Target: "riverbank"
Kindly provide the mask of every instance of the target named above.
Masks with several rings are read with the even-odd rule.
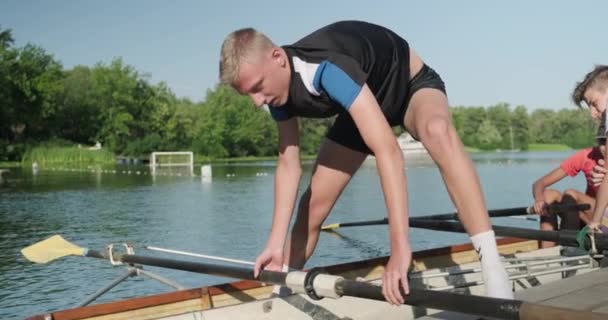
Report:
[[[571,150],[573,149],[568,146],[563,144],[529,144],[529,150],[527,151],[564,151]]]
[[[248,163],[266,161],[276,161],[278,156],[265,156],[261,157],[251,156],[245,157],[223,158],[212,159],[208,157],[195,154],[194,161],[195,165],[212,164],[241,163]],[[541,151],[563,151],[572,150],[572,148],[562,144],[530,144],[529,149],[523,152],[530,151],[528,152]],[[498,150],[484,150],[473,147],[465,146],[466,151],[470,153],[494,153]],[[22,165],[22,163],[13,161],[0,161],[0,167],[17,167]],[[316,159],[316,155],[302,155],[300,159],[308,161]],[[69,159],[73,157],[62,156],[57,158]],[[106,159],[104,158],[103,162],[107,163]],[[82,151],[84,149],[78,149]]]

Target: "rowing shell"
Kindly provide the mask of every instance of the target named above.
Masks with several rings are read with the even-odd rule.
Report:
[[[555,308],[543,309],[542,305],[497,300],[473,295],[483,294],[483,285],[476,254],[470,244],[418,252],[414,253],[410,285],[413,291],[406,306],[394,307],[380,300],[378,286],[387,257],[324,267],[332,284],[316,292],[321,295],[336,295],[339,299],[314,300],[304,294],[294,294],[283,298],[271,297],[271,283],[285,283],[289,274],[279,273],[262,273],[263,283],[249,280],[208,287],[178,291],[164,294],[78,308],[34,316],[28,319],[175,319],[396,319],[413,319],[421,316],[435,314],[447,306],[461,308],[463,312],[517,319],[532,319],[536,316],[559,311],[567,313],[572,311]],[[559,247],[539,250],[536,241],[526,241],[511,239],[500,239],[499,248],[516,290],[522,290],[542,284],[561,280],[565,276],[590,272],[598,268],[588,256],[566,258],[559,256]],[[205,264],[206,272],[244,278],[250,277],[250,269],[237,267],[216,269]],[[131,263],[163,266],[167,261],[135,255],[124,255],[118,259]],[[597,314],[575,312],[577,319],[600,319]],[[177,263],[176,269],[192,271],[201,265]],[[299,286],[306,292],[306,283],[300,282]],[[296,276],[305,281],[306,272]],[[339,288],[339,292],[331,292],[330,288]]]

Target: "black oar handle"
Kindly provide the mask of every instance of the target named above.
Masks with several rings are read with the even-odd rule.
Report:
[[[442,310],[447,310],[487,317],[505,319],[518,319],[519,309],[522,303],[521,301],[490,298],[481,296],[459,294],[448,292],[416,289],[410,288],[410,293],[406,298],[404,304],[415,306],[420,306]],[[337,291],[342,295],[359,297],[369,299],[385,301],[381,287],[362,282],[349,280],[344,280],[337,284]]]

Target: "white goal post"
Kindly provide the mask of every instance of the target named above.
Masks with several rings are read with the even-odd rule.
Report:
[[[194,159],[193,152],[189,151],[173,151],[171,152],[152,152],[150,156],[150,165],[152,172],[152,174],[156,174],[157,167],[188,167],[190,175],[194,175]]]

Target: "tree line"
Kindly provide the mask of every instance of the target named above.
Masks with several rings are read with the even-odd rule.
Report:
[[[11,30],[0,29],[0,160],[19,161],[27,149],[38,145],[57,146],[92,145],[99,141],[105,149],[118,155],[139,156],[154,151],[190,150],[199,155],[214,158],[253,156],[271,156],[277,153],[277,127],[267,111],[255,107],[247,97],[240,96],[230,88],[219,85],[207,91],[204,101],[194,101],[176,96],[164,82],[151,83],[149,76],[138,71],[119,58],[107,63],[100,62],[93,66],[76,66],[68,70],[49,53],[39,46],[28,44],[22,47],[15,47]],[[515,149],[526,150],[531,143],[561,143],[576,149],[593,144],[594,124],[586,111],[572,108],[559,110],[536,109],[530,113],[522,105],[512,109],[507,103],[487,107],[469,107],[459,106],[452,108],[454,123],[465,145],[485,150],[502,149]],[[300,145],[303,154],[314,154],[333,119],[300,119]]]

